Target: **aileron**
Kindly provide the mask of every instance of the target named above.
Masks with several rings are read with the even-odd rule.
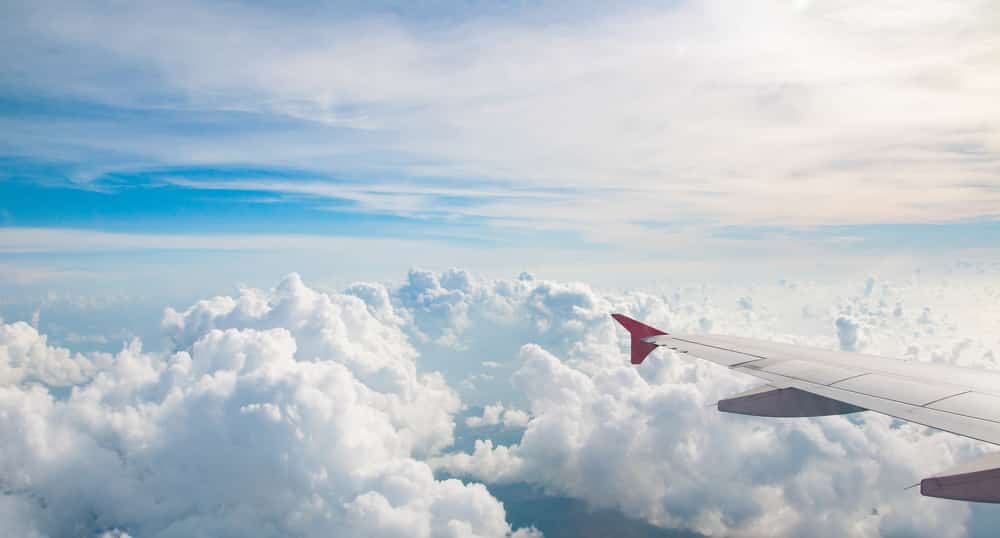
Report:
[[[871,396],[892,400],[917,406],[925,405],[948,397],[958,395],[968,390],[958,387],[908,379],[877,373],[870,374],[849,379],[836,383],[834,387]]]
[[[1000,423],[1000,397],[970,391],[965,393],[946,398],[928,405],[931,408],[942,411],[972,417],[977,417]]]

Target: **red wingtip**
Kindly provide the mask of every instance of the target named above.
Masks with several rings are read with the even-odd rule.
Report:
[[[668,334],[665,332],[642,323],[626,316],[616,313],[611,316],[631,334],[631,364],[641,364],[647,355],[658,346],[642,340],[649,337]]]

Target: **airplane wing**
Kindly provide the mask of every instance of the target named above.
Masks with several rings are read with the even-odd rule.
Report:
[[[764,380],[766,385],[721,401],[717,404],[719,411],[769,417],[808,417],[850,413],[869,410],[1000,446],[1000,373],[836,351],[727,336],[670,334],[619,314],[612,316],[631,334],[632,364],[640,364],[655,347],[665,347],[719,364]],[[992,453],[983,458],[921,480],[921,494],[928,496],[970,501],[1000,503],[1000,453]]]

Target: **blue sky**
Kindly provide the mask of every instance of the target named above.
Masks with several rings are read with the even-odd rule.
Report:
[[[7,294],[25,312],[52,290],[158,296],[151,305],[229,291],[234,281],[263,286],[292,271],[336,287],[362,278],[396,278],[411,267],[465,267],[485,275],[512,276],[522,271],[619,287],[678,282],[834,277],[995,262],[1000,209],[994,66],[983,60],[989,24],[975,6],[929,6],[911,13],[806,2],[774,2],[751,8],[710,2],[634,3],[612,9],[602,3],[343,3],[282,5],[265,2],[138,4],[127,9],[96,3],[39,2],[4,8],[10,24],[0,57],[0,259]],[[150,277],[172,285],[146,289]],[[888,31],[895,47],[881,46]]]
[[[443,270],[454,265],[505,277],[525,271],[619,286],[649,284],[669,279],[777,278],[902,270],[960,260],[987,264],[996,259],[999,197],[994,65],[982,59],[989,46],[976,37],[990,28],[976,6],[927,7],[902,16],[897,11],[805,2],[772,2],[753,8],[713,3],[634,3],[611,10],[602,3],[337,3],[288,5],[264,2],[140,4],[126,9],[95,3],[42,2],[6,7],[0,93],[0,267],[18,296],[76,284],[62,278],[89,274],[103,287],[134,290],[144,277],[124,269],[152,256],[194,287],[224,290],[231,280],[212,252],[227,252],[242,281],[265,285],[291,270],[338,284],[365,277],[389,278],[415,265]],[[887,30],[895,39],[892,49],[880,45]]]
[[[978,42],[936,22],[943,19],[974,34],[982,25],[973,9],[939,9],[904,20],[886,12],[779,2],[753,10],[687,3],[639,3],[611,11],[599,4],[510,3],[344,4],[290,6],[262,3],[154,6],[122,10],[85,3],[56,9],[44,3],[8,8],[7,20],[19,21],[7,35],[0,98],[0,224],[9,230],[40,228],[142,234],[293,234],[408,239],[505,247],[615,248],[630,256],[648,244],[699,245],[699,251],[722,255],[737,240],[748,257],[763,239],[787,241],[786,255],[833,242],[894,254],[924,248],[979,249],[993,246],[998,212],[996,107],[985,93],[992,78],[974,50]],[[897,27],[894,50],[875,48],[880,29]],[[931,52],[914,31],[933,35],[950,55]],[[850,26],[852,40],[843,44],[833,37]]]

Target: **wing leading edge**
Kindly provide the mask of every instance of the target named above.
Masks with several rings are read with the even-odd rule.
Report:
[[[639,364],[655,347],[664,347],[695,356],[765,380],[768,385],[718,402],[719,411],[771,417],[800,417],[850,413],[869,410],[1000,446],[1000,373],[841,352],[756,340],[724,336],[669,334],[617,313],[613,317],[632,334],[632,363]],[[995,453],[986,458],[921,481],[921,493],[931,496],[1000,504],[1000,460]]]

